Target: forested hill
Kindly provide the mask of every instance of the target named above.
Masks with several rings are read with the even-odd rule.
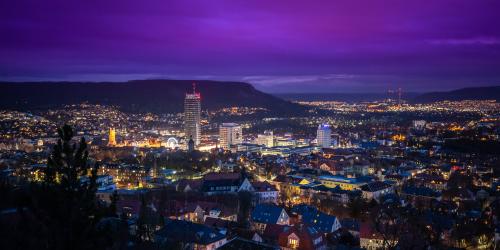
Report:
[[[239,82],[195,81],[187,80],[135,80],[126,82],[0,82],[0,109],[8,109],[27,110],[40,109],[85,102],[96,104],[116,105],[129,112],[152,112],[156,113],[167,112],[182,112],[185,93],[192,92],[192,83],[196,82],[196,88],[202,97],[202,109],[214,110],[218,108],[236,106],[261,107],[269,109],[274,114],[290,114],[304,111],[303,107],[255,89],[251,84]]]
[[[447,100],[451,101],[470,100],[496,100],[498,103],[500,100],[500,86],[493,86],[489,87],[480,87],[466,88],[445,92],[431,92],[420,95],[412,99],[412,103],[428,103]]]

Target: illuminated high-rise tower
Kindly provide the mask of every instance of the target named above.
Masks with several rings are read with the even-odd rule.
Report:
[[[109,130],[108,145],[111,146],[115,146],[117,144],[116,141],[116,133],[115,128],[110,128]]]
[[[198,146],[200,142],[201,134],[200,116],[201,112],[201,97],[200,93],[196,93],[195,85],[193,82],[193,94],[186,93],[184,104],[184,119],[185,135],[187,139],[192,138],[195,146]]]
[[[331,132],[330,125],[326,124],[321,124],[318,126],[317,133],[317,144],[318,146],[323,148],[327,148],[331,146]]]

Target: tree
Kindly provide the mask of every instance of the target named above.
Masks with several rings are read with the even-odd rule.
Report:
[[[347,231],[343,231],[339,237],[338,239],[338,243],[344,245],[351,247],[359,246],[359,240],[355,237],[349,232]]]
[[[160,224],[160,218],[147,204],[144,194],[141,198],[141,205],[137,222],[137,237],[138,241],[143,243],[146,242],[152,242],[154,237],[154,233],[156,228],[156,226]]]
[[[119,197],[117,191],[115,190],[112,195],[111,198],[111,202],[108,210],[109,212],[109,216],[116,217],[117,215],[117,203],[119,199]]]
[[[375,214],[374,219],[375,230],[383,237],[383,244],[385,249],[394,249],[397,247],[403,249],[426,249],[426,247],[430,245],[430,233],[426,227],[422,213],[420,211],[409,206],[402,206],[398,200],[393,202],[386,202],[379,207],[379,211]]]
[[[465,173],[461,173],[460,171],[456,171],[451,174],[449,179],[447,183],[447,188],[450,189],[459,188],[459,189],[463,188],[470,189],[473,187],[473,179],[471,174],[467,172]]]
[[[0,240],[4,245],[0,245],[1,248],[8,249],[14,248],[21,249],[103,249],[113,244],[107,230],[96,227],[105,213],[106,207],[101,207],[96,203],[96,189],[97,166],[89,167],[87,144],[83,137],[78,144],[72,142],[73,131],[70,126],[66,125],[58,130],[59,139],[48,159],[47,167],[44,172],[44,180],[40,183],[34,183],[24,186],[18,201],[20,221],[12,229],[2,236],[9,238],[8,242]]]
[[[353,198],[355,199],[351,199],[348,204],[349,214],[352,218],[358,218],[362,215],[360,214],[367,209],[366,202],[361,198]]]
[[[246,191],[242,191],[238,193],[238,203],[239,207],[238,214],[238,222],[242,227],[246,227],[250,226],[248,224],[251,206],[252,206],[252,195],[250,192]]]

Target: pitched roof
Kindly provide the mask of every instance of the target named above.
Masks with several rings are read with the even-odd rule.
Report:
[[[385,182],[380,181],[377,181],[373,182],[363,185],[360,187],[362,191],[369,192],[375,192],[386,189],[391,187],[391,185]]]
[[[155,233],[159,237],[174,241],[182,242],[187,243],[195,243],[205,245],[224,239],[226,236],[220,233],[216,230],[210,227],[204,225],[181,220],[171,220],[167,219],[164,227]]]
[[[284,175],[278,175],[278,177],[277,175],[273,181],[276,182],[288,182],[288,178],[289,180],[288,176]]]
[[[409,186],[403,188],[402,193],[412,195],[422,196],[431,197],[438,197],[442,194],[430,188],[424,187],[417,187]]]
[[[241,237],[236,237],[219,248],[217,249],[222,250],[226,250],[224,249],[233,250],[231,249],[248,250],[258,249],[267,250],[276,250],[280,249],[279,247],[275,246],[273,246],[258,242],[250,240],[239,238]]]
[[[209,213],[212,210],[220,210],[221,212],[220,216],[229,216],[237,213],[236,208],[237,207],[229,207],[222,204],[221,203],[204,201],[199,201],[195,203],[200,206],[205,212],[205,213]]]
[[[275,240],[278,239],[279,235],[287,228],[291,226],[284,225],[272,224],[268,224],[265,228],[265,229],[262,235],[263,238]]]
[[[258,192],[275,191],[277,191],[276,187],[268,182],[266,181],[262,182],[252,182],[252,185],[255,191]]]
[[[301,249],[317,249],[323,247],[327,243],[324,239],[320,242],[314,245],[314,240],[320,237],[323,238],[323,235],[312,226],[307,226],[303,224],[297,224],[287,228],[280,234],[279,238],[279,242],[280,246],[284,247],[288,247],[288,237],[293,233],[299,238],[300,242],[299,244]]]
[[[292,212],[301,215],[302,219],[302,222],[308,225],[313,226],[319,231],[326,233],[331,233],[337,220],[338,219],[334,216],[329,215],[322,212],[313,207],[303,204],[296,206],[292,208]]]
[[[237,223],[233,221],[225,220],[218,218],[210,217],[206,217],[204,224],[204,225],[215,228],[223,228],[227,229],[232,228],[237,226]]]
[[[358,220],[351,218],[345,218],[340,220],[340,223],[342,227],[348,230],[355,231],[359,231],[360,229],[360,224]]]
[[[261,223],[270,224],[276,224],[281,214],[284,209],[275,205],[271,204],[258,204],[252,212],[252,213],[251,217],[253,221]]]
[[[194,180],[182,179],[178,181],[176,185],[178,191],[184,191],[184,190],[188,185],[191,189],[195,190],[197,190],[201,187],[202,181],[203,180]]]
[[[202,191],[206,192],[213,191],[212,187],[232,187],[237,186],[239,187],[242,183],[244,179],[240,173],[210,173],[206,175],[203,177]],[[217,190],[220,191],[228,191],[226,190]]]
[[[212,173],[207,173],[203,178],[204,181],[219,180],[233,180],[242,178],[240,173],[220,173],[210,172]]]

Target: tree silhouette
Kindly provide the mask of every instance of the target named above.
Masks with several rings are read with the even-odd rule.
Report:
[[[154,237],[154,232],[156,231],[156,227],[164,223],[160,222],[161,217],[155,212],[154,212],[152,208],[147,205],[146,197],[143,194],[141,197],[141,204],[139,214],[137,221],[137,238],[138,242],[144,245],[145,243],[152,242]]]
[[[88,163],[88,155],[87,144],[83,138],[78,143],[72,143],[73,131],[70,126],[66,125],[58,130],[59,139],[48,159],[47,167],[44,172],[44,180],[40,183],[34,183],[21,187],[17,202],[19,220],[13,224],[13,230],[7,231],[5,235],[9,240],[3,242],[0,248],[9,249],[103,249],[113,244],[110,239],[109,234],[105,229],[98,229],[97,225],[103,217],[107,208],[97,204],[95,195],[96,191],[97,166],[90,167]]]
[[[250,210],[252,205],[252,195],[250,192],[246,191],[242,191],[238,193],[238,204],[239,208],[238,213],[238,222],[241,226],[245,228],[249,226],[248,223],[250,214]]]
[[[360,217],[362,214],[362,212],[368,210],[367,202],[361,198],[357,197],[358,198],[351,199],[347,205],[349,210],[349,215],[353,218],[360,218]]]

